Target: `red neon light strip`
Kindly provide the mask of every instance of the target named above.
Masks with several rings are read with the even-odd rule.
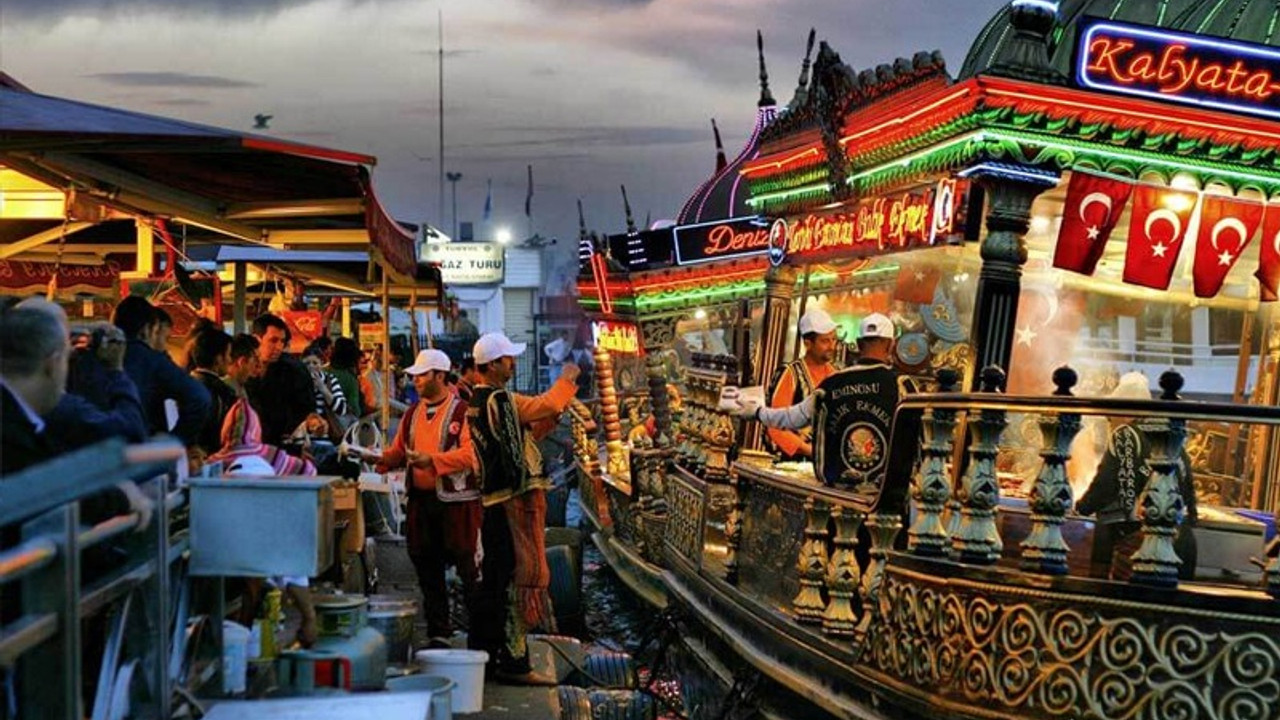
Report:
[[[819,145],[816,143],[781,160],[773,161],[759,161],[744,166],[740,172],[743,177],[766,170],[778,169],[808,157],[820,158]]]
[[[597,252],[592,254],[591,263],[598,297],[600,301],[601,310],[606,313],[612,313],[613,305],[608,289],[607,278],[607,268],[604,257],[601,253]]]
[[[1223,112],[1173,108],[1157,102],[1107,95],[1107,106],[1099,106],[1096,93],[1028,84],[1002,79],[980,78],[984,94],[996,97],[1007,97],[1072,107],[1098,113],[1134,117],[1144,122],[1159,121],[1174,124],[1195,126],[1217,134],[1230,133],[1267,138],[1267,145],[1280,141],[1280,134],[1275,131],[1276,123],[1239,117]]]
[[[859,130],[843,137],[839,140],[839,144],[843,146],[866,135],[878,133],[887,128],[905,125],[922,115],[930,112],[937,108],[969,95],[974,90],[974,83],[970,81],[961,86],[959,90],[932,102],[904,115],[894,117],[877,125]]]

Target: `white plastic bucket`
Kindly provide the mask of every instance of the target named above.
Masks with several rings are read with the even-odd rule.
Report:
[[[229,694],[243,694],[246,690],[247,682],[248,649],[251,633],[250,629],[231,621],[223,621],[223,648],[222,652],[223,692]]]
[[[452,710],[458,713],[469,713],[480,712],[483,708],[483,698],[485,666],[488,661],[488,653],[483,651],[452,649],[431,649],[415,652],[415,659],[425,675],[445,677],[456,683],[451,696]]]

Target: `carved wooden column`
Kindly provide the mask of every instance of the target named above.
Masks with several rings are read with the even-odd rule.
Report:
[[[827,586],[830,596],[822,620],[822,627],[824,634],[837,637],[853,637],[858,622],[854,607],[854,600],[861,583],[861,577],[855,553],[858,531],[864,519],[862,514],[846,508],[836,507],[831,510],[831,517],[837,528],[827,574]]]
[[[769,382],[776,370],[783,362],[787,335],[789,330],[792,299],[795,293],[796,271],[790,265],[769,268],[765,278],[765,303],[763,313],[761,336],[757,346],[757,354],[754,364],[754,384],[764,384]],[[762,450],[762,428],[756,421],[747,421],[743,425],[741,446],[744,450]]]
[[[1007,424],[1006,412],[1002,410],[982,410],[969,426],[973,435],[969,448],[969,465],[960,490],[961,514],[958,530],[952,539],[953,547],[961,562],[989,565],[999,561],[1003,547],[996,525],[995,516],[999,498],[999,488],[995,465],[999,439]],[[981,372],[982,392],[999,393],[1003,388],[1005,374],[999,367],[987,367]]]
[[[974,175],[988,194],[987,235],[981,246],[982,265],[978,280],[971,333],[977,351],[973,368],[1000,367],[1007,375],[1013,346],[1021,284],[1022,267],[1027,259],[1025,235],[1029,227],[1031,206],[1036,197],[1051,186],[1052,179],[1041,183],[1022,181],[999,175]],[[976,373],[969,387],[976,390],[981,383]]]
[[[929,408],[922,418],[923,437],[922,457],[912,493],[916,518],[908,531],[908,549],[912,554],[931,557],[945,557],[950,549],[950,536],[942,521],[942,514],[951,495],[952,481],[948,466],[953,450],[953,438],[957,413],[953,410]],[[937,375],[940,393],[955,392],[960,375],[953,369],[942,369]]]
[[[861,626],[864,630],[869,625],[871,618],[879,612],[879,592],[883,582],[888,553],[891,549],[902,526],[901,516],[895,513],[873,513],[868,518],[866,523],[871,542],[868,567],[864,575],[860,591],[863,613]]]
[[[826,504],[809,497],[804,504],[807,522],[805,536],[797,561],[801,587],[792,604],[797,621],[804,623],[822,623],[826,603],[822,599],[823,582],[826,574],[828,556],[826,546],[828,514]]]
[[[1182,418],[1171,418],[1167,421],[1154,422],[1146,431],[1150,449],[1149,464],[1152,471],[1151,478],[1137,500],[1143,536],[1141,545],[1132,557],[1133,566],[1132,583],[1165,587],[1177,587],[1177,575],[1181,562],[1174,550],[1174,539],[1184,518],[1185,506],[1179,487],[1181,456],[1186,436],[1186,420]],[[1179,373],[1169,371],[1162,374],[1159,383],[1163,391],[1160,400],[1180,401],[1179,393],[1185,381]]]
[[[1067,557],[1069,548],[1062,536],[1061,527],[1067,513],[1075,504],[1066,469],[1072,442],[1081,428],[1081,416],[1077,413],[1045,413],[1039,422],[1043,438],[1042,466],[1033,487],[1029,503],[1031,511],[1031,529],[1027,538],[1022,543],[1022,566],[1024,570],[1054,575],[1065,575],[1068,571]],[[1078,373],[1064,366],[1053,373],[1053,380],[1056,386],[1055,396],[1068,397],[1078,380]]]
[[[641,337],[646,354],[645,362],[650,401],[655,420],[656,429],[654,439],[655,447],[666,447],[670,444],[673,433],[669,394],[667,388],[667,380],[661,352],[669,348],[674,341],[676,322],[674,317],[640,322]]]

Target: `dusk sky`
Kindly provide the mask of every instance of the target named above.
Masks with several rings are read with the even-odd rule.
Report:
[[[754,30],[763,29],[772,89],[781,103],[789,100],[796,85],[805,38],[811,25],[856,71],[922,50],[941,49],[954,74],[978,31],[1004,0],[0,0],[0,68],[38,92],[248,131],[257,112],[274,115],[268,135],[376,155],[375,183],[386,205],[401,219],[450,227],[449,207],[438,217],[437,11],[444,14],[446,170],[464,173],[458,188],[459,218],[480,220],[487,178],[493,180],[494,218],[524,236],[525,165],[534,165],[534,230],[570,241],[577,237],[575,198],[582,197],[591,228],[618,233],[624,226],[619,184],[626,183],[637,222],[674,217],[686,197],[709,175],[715,162],[709,118],[717,118],[731,158],[741,146],[753,120],[758,92]]]

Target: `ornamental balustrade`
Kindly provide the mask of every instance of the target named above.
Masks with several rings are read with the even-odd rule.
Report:
[[[1157,400],[1081,398],[1074,393],[1079,376],[1067,367],[1052,374],[1056,390],[1049,396],[1010,396],[1002,393],[1003,374],[993,369],[981,373],[981,392],[958,393],[958,374],[946,370],[937,378],[939,392],[909,396],[899,405],[898,420],[913,412],[922,420],[920,437],[893,437],[891,443],[913,442],[921,449],[913,468],[886,484],[907,489],[906,509],[863,505],[866,499],[756,460],[736,463],[732,563],[726,566],[718,534],[708,531],[714,486],[679,471],[666,488],[671,516],[665,546],[675,576],[694,573],[760,617],[778,634],[806,647],[813,669],[833,661],[924,703],[943,697],[965,716],[1004,712],[1030,717],[1162,717],[1251,718],[1250,709],[1275,708],[1280,697],[1280,559],[1268,558],[1251,581],[1181,582],[1175,542],[1187,512],[1177,477],[1189,421],[1280,426],[1280,408],[1184,401],[1182,377],[1171,370],[1160,378]],[[1089,576],[1088,553],[1067,472],[1074,442],[1088,418],[1121,419],[1142,425],[1152,477],[1135,499],[1141,541],[1131,556],[1132,576],[1122,581]],[[1026,499],[1002,498],[995,462],[1006,445],[1005,428],[1018,418],[1041,433]]]

